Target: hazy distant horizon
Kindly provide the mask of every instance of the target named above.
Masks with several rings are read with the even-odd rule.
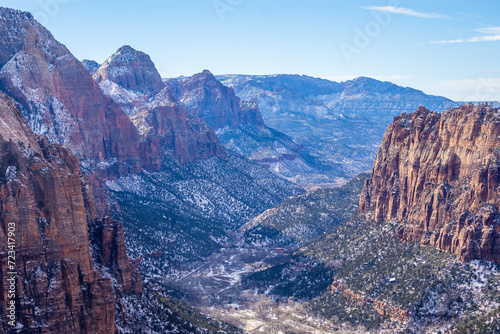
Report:
[[[91,59],[101,63],[123,45],[129,45],[150,55],[163,77],[189,76],[208,68],[215,75],[244,73],[259,75],[282,73],[305,75],[336,81],[343,81],[361,76],[369,77],[421,90],[427,94],[442,96],[458,101],[500,101],[500,66],[496,58],[500,49],[500,24],[497,19],[500,3],[490,0],[474,3],[464,0],[442,3],[425,0],[417,2],[406,0],[354,1],[306,0],[150,0],[147,4],[130,1],[62,0],[5,0],[3,6],[29,11],[80,59]]]

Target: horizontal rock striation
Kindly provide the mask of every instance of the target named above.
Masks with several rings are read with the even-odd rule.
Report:
[[[225,151],[216,136],[213,130],[203,120],[199,119],[197,115],[192,115],[188,117],[181,106],[175,103],[169,104],[165,104],[153,107],[136,115],[131,119],[139,126],[143,138],[141,142],[141,151],[142,165],[147,169],[151,171],[157,171],[161,170],[165,159],[170,158],[174,158],[181,163],[188,163],[208,159],[212,157],[227,157]]]

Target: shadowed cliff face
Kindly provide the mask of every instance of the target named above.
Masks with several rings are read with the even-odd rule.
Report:
[[[140,151],[142,166],[151,171],[161,171],[165,159],[175,159],[184,164],[214,157],[227,157],[212,128],[195,113],[187,109],[174,97],[171,89],[164,86],[160,76],[149,56],[128,46],[123,46],[102,64],[93,77],[99,84],[102,90],[125,110],[141,135]]]
[[[207,159],[214,157],[226,157],[226,153],[222,146],[219,142],[213,130],[205,122],[195,115],[188,117],[182,107],[178,104],[166,102],[156,106],[152,106],[131,118],[140,130],[143,137],[141,144],[142,163],[145,168],[152,171],[158,171],[162,169],[164,159],[169,157],[174,158],[183,164]]]
[[[482,259],[500,262],[500,215],[498,211],[500,203],[500,168],[499,164],[500,152],[500,111],[485,105],[476,106],[466,105],[456,109],[452,109],[440,114],[420,108],[413,114],[406,114],[396,117],[386,132],[371,173],[371,178],[366,181],[360,200],[359,213],[373,211],[373,217],[378,221],[388,220],[395,217],[402,222],[398,232],[399,239],[406,241],[415,241],[425,245],[432,245],[440,249],[459,255],[462,260]]]
[[[212,129],[197,118],[192,117],[183,122],[185,126],[175,129],[180,119],[185,119],[184,111],[179,108],[170,108],[170,101],[162,103],[168,92],[160,93],[164,86],[156,69],[148,56],[127,46],[121,48],[97,70],[93,77],[103,84],[108,83],[130,93],[133,97],[120,95],[116,102],[131,107],[137,102],[145,103],[158,94],[158,99],[155,104],[146,108],[148,115],[143,114],[138,127],[146,123],[148,138],[143,141],[137,128],[117,103],[104,94],[100,87],[80,62],[29,14],[0,7],[0,43],[2,47],[0,54],[0,89],[13,98],[35,133],[45,135],[50,142],[56,142],[69,147],[80,159],[85,169],[92,170],[97,167],[99,177],[103,179],[140,172],[141,167],[157,169],[165,156],[165,151],[174,151],[173,157],[183,162],[190,162],[214,156],[224,155]],[[150,152],[160,152],[160,156],[151,158]],[[112,96],[113,89],[109,91],[102,87]],[[165,144],[161,148],[156,144]]]
[[[140,279],[133,269],[123,247],[123,236],[121,228],[106,220],[97,220],[91,186],[80,179],[78,159],[65,148],[57,144],[49,144],[45,137],[35,135],[10,98],[1,93],[0,98],[0,213],[0,279],[4,282],[8,276],[7,255],[8,246],[6,235],[9,224],[16,223],[16,263],[17,267],[16,294],[17,320],[26,330],[44,327],[47,333],[115,333],[115,302],[113,288],[119,293],[139,292],[141,288]],[[119,284],[114,287],[110,278],[104,278],[101,268],[95,268],[89,247],[88,223],[99,226],[103,229],[112,231],[113,238],[103,238],[101,249],[116,254],[104,264],[123,274],[118,279]],[[6,320],[5,308],[8,302],[6,287],[2,284],[0,288],[0,301],[3,310],[0,319]],[[3,320],[0,324],[0,331],[6,333],[9,328]],[[106,257],[104,252],[94,252],[94,256]]]
[[[255,103],[241,102],[232,89],[224,86],[207,70],[184,81],[173,79],[164,87],[159,74],[149,56],[128,46],[124,46],[112,55],[97,71],[93,76],[105,93],[123,108],[136,126],[143,138],[141,142],[141,156],[144,167],[149,170],[159,171],[166,157],[173,157],[183,164],[215,157],[227,157],[213,130],[226,126],[237,127],[242,124],[253,124],[263,128],[262,118]]]
[[[244,124],[253,125],[259,127],[263,127],[264,123],[256,102],[254,100],[248,101],[242,101],[235,94],[233,89],[225,86],[220,82],[207,69],[185,80],[171,79],[166,82],[166,85],[170,87],[178,99],[188,107],[190,111],[195,113],[212,127],[216,130],[227,126],[236,128]]]
[[[92,183],[97,201],[97,208],[101,214],[108,212],[107,190],[102,181],[132,174],[138,174],[144,168],[156,171],[161,169],[165,159],[174,159],[186,164],[215,156],[226,157],[212,129],[197,117],[186,118],[185,111],[162,100],[136,115],[139,123],[136,127],[118,104],[105,94],[83,65],[63,45],[56,41],[49,31],[36,22],[31,14],[0,7],[0,89],[11,97],[35,133],[45,135],[50,143],[58,143],[69,147],[78,157],[83,171]],[[122,47],[96,73],[105,82],[111,83],[146,99],[160,92],[164,87],[160,77],[148,56],[129,47]],[[124,105],[134,106],[135,100],[125,100]],[[166,93],[158,95],[160,99],[166,98]],[[142,138],[138,129],[145,130]]]

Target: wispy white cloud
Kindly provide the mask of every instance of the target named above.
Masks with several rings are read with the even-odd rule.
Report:
[[[431,44],[449,44],[466,43],[481,42],[496,41],[500,41],[500,35],[492,35],[490,36],[479,36],[466,39],[446,40],[435,41],[431,41]]]
[[[472,37],[472,38],[457,39],[453,40],[445,40],[431,41],[431,44],[447,44],[466,43],[483,42],[500,41],[500,27],[487,27],[483,28],[479,28],[475,30],[486,35]]]
[[[500,27],[487,27],[483,28],[479,28],[475,30],[478,32],[485,33],[485,34],[500,35]]]
[[[376,11],[389,12],[387,13],[406,15],[415,17],[433,19],[447,19],[448,17],[440,14],[432,13],[425,13],[412,10],[413,9],[391,6],[370,6],[368,7],[363,7],[364,9]]]

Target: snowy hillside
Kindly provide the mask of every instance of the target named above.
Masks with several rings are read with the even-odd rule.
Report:
[[[370,169],[386,128],[394,117],[404,112],[412,112],[422,105],[431,110],[442,111],[452,107],[456,107],[457,103],[443,97],[427,95],[419,90],[401,87],[391,83],[363,77],[340,83],[312,77],[295,75],[272,75],[262,76],[240,75],[221,75],[217,77],[223,84],[233,88],[238,96],[244,99],[256,99],[265,122],[269,126],[290,136],[309,150],[313,156],[322,157],[323,163],[329,165],[341,164],[343,168],[334,168],[333,174],[337,177],[351,177]]]

